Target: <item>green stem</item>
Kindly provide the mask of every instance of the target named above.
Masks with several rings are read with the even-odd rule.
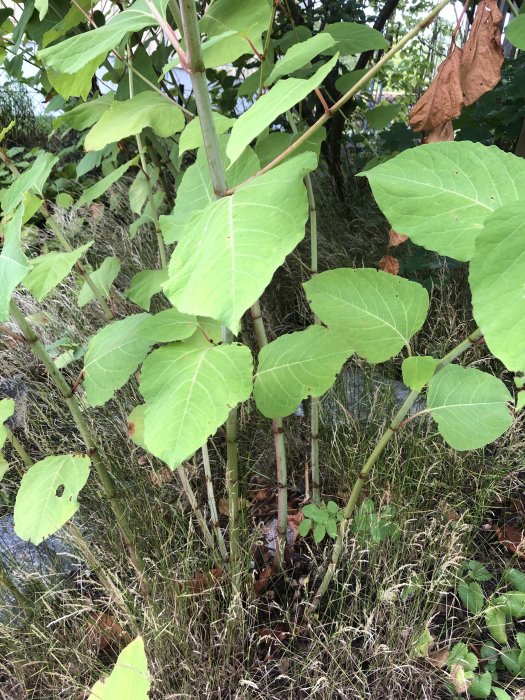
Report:
[[[203,465],[205,476],[208,500],[212,525],[215,532],[220,553],[223,559],[226,561],[228,556],[223,534],[220,526],[213,484],[209,453],[207,444],[204,444],[201,449]]]
[[[274,438],[278,492],[278,539],[274,564],[274,568],[281,568],[286,542],[288,510],[287,477],[287,466],[285,436],[284,424],[282,418],[274,418],[272,422],[272,430]],[[258,300],[250,309],[259,350],[268,345],[268,339],[261,311],[260,303]]]
[[[382,436],[366,461],[354,484],[352,491],[343,512],[343,518],[339,525],[337,536],[332,552],[331,559],[321,583],[314,596],[311,605],[306,614],[308,620],[318,606],[321,599],[326,592],[335,574],[344,546],[345,537],[349,523],[363,487],[371,470],[419,396],[420,391],[411,391],[403,404],[394,417],[390,426]],[[458,357],[475,343],[482,338],[482,332],[478,329],[439,361],[436,367],[435,374]]]
[[[512,0],[507,0],[507,4],[515,18],[519,15],[519,10],[518,8]]]
[[[259,97],[262,93],[264,79],[264,69],[268,55],[269,50],[271,45],[271,36],[273,25],[275,19],[277,4],[276,0],[274,0],[268,29],[266,34],[264,47],[263,50],[263,59],[260,65],[260,76],[258,93]]]
[[[135,136],[142,170],[146,181],[147,195],[155,230],[161,263],[161,268],[166,268],[168,263],[166,249],[160,226],[159,217],[157,207],[155,202],[153,189],[148,171],[144,147],[140,133]],[[133,76],[132,72],[128,70],[129,88],[130,98],[134,97]],[[130,47],[128,43],[128,54],[130,57],[129,65],[132,66]]]
[[[132,562],[137,572],[141,588],[144,594],[151,590],[145,574],[145,566],[141,556],[137,551],[133,535],[122,505],[116,494],[116,490],[112,477],[103,461],[92,433],[85,419],[75,395],[62,374],[55,364],[42,343],[14,301],[13,299],[10,304],[10,312],[20,329],[33,354],[40,360],[47,370],[51,380],[62,396],[68,408],[86,447],[87,452],[98,475],[106,497],[109,501],[117,521],[122,536],[129,553]]]
[[[373,66],[367,72],[353,87],[349,90],[325,113],[293,143],[249,180],[265,173],[274,168],[309,139],[337,112],[356,94],[407,44],[430,24],[450,2],[450,0],[442,0],[432,10],[429,14],[420,21]],[[232,190],[227,191],[229,195]],[[240,183],[238,187],[245,183]]]

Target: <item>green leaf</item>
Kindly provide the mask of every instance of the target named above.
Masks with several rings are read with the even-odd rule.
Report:
[[[517,632],[516,635],[516,640],[520,649],[524,650],[525,648],[525,633],[521,632]]]
[[[310,518],[313,522],[325,524],[329,518],[327,511],[314,504],[308,504],[303,508],[303,512],[306,517]]]
[[[167,269],[158,269],[154,270],[143,270],[136,274],[132,279],[129,287],[124,294],[125,297],[147,311],[150,311],[151,300],[154,295],[161,292],[161,284],[168,279],[168,273]]]
[[[503,577],[507,584],[517,591],[525,593],[525,573],[521,571],[514,568],[508,568],[503,572]]]
[[[490,214],[503,205],[525,197],[525,160],[492,146],[488,147],[478,143],[462,142],[444,142],[430,144],[410,149],[362,174],[367,177],[378,205],[396,231],[407,235],[418,245],[459,260],[470,260],[474,253],[475,242]]]
[[[180,135],[179,144],[179,157],[186,151],[199,148],[203,144],[203,140],[199,116],[189,122]],[[235,120],[222,114],[217,112],[213,112],[213,120],[217,134],[221,135],[230,129]]]
[[[240,2],[236,0],[215,0],[199,23],[201,31],[211,37],[219,35],[227,31],[237,32],[250,37],[252,41],[260,36],[262,32],[268,29],[272,8],[270,0],[244,0]]]
[[[525,276],[525,223],[523,219],[523,203],[516,202],[501,207],[485,221],[484,229],[476,240],[475,252],[470,265],[469,281],[472,293],[473,313],[489,349],[511,371],[525,371],[525,296],[523,292]]]
[[[312,526],[312,522],[310,519],[306,518],[300,522],[298,529],[298,532],[301,537],[306,537],[310,531],[310,530]]]
[[[512,44],[521,50],[525,50],[525,16],[520,15],[512,20],[505,28],[505,38]]]
[[[140,390],[146,402],[145,423],[145,443],[148,450],[174,468],[190,456],[224,423],[231,408],[250,396],[252,385],[252,357],[248,347],[236,344],[204,347],[190,342],[168,345],[154,351],[143,364]]]
[[[431,379],[434,374],[438,361],[432,357],[428,356],[412,356],[404,359],[402,366],[402,375],[404,384],[414,391],[420,391]]]
[[[328,519],[325,526],[327,534],[333,539],[336,539],[337,535],[337,521],[334,519]]]
[[[48,11],[48,0],[35,0],[35,8],[39,13],[39,20],[43,20]]]
[[[86,483],[89,476],[90,459],[86,456],[71,455],[49,456],[35,464],[24,474],[16,498],[14,510],[14,528],[17,535],[22,539],[38,545],[61,527],[75,514],[79,507],[77,496]]]
[[[314,527],[313,534],[314,542],[317,544],[321,542],[324,538],[326,534],[326,528],[324,524],[322,523],[316,523]]]
[[[109,296],[112,284],[120,272],[121,266],[119,259],[116,257],[106,257],[100,267],[89,275],[90,278],[97,288],[102,296],[106,298]],[[82,308],[95,298],[93,291],[85,281],[79,293],[77,301],[79,307]]]
[[[522,669],[519,659],[520,653],[518,649],[512,648],[508,648],[502,649],[500,657],[501,661],[507,670],[514,676],[518,676]]]
[[[77,34],[59,43],[40,51],[38,55],[47,67],[62,73],[75,73],[97,57],[101,57],[101,62],[109,51],[117,47],[127,34],[139,31],[149,26],[157,26],[157,21],[148,6],[146,0],[137,0],[132,5],[123,11],[115,13],[111,19],[104,25],[93,30]],[[153,0],[154,5],[163,15],[168,0]]]
[[[480,582],[492,580],[493,576],[485,566],[479,562],[474,560],[468,561],[468,575],[474,580]]]
[[[191,227],[186,230],[173,255],[169,268],[170,279],[163,285],[164,292],[176,308],[183,312],[218,319],[234,332],[238,333],[240,317],[260,296],[269,283],[274,272],[304,236],[304,227],[308,214],[308,205],[303,179],[306,172],[315,167],[316,159],[312,154],[304,154],[285,163],[239,187],[233,195],[211,202]]]
[[[60,192],[57,196],[55,201],[57,206],[64,209],[68,209],[72,206],[74,202],[73,197],[69,193],[65,192]]]
[[[57,129],[62,123],[76,130],[81,131],[90,127],[97,122],[110,107],[114,99],[114,93],[110,92],[98,98],[91,100],[84,104],[80,104],[55,118],[53,122],[53,128]]]
[[[336,515],[339,511],[340,510],[338,504],[333,501],[329,501],[326,505],[328,512],[332,514],[332,515]]]
[[[508,607],[512,616],[517,618],[521,618],[525,616],[525,593],[513,591],[510,591],[501,596],[502,599]]]
[[[265,94],[260,97],[256,102],[237,119],[232,129],[231,136],[228,142],[226,152],[231,163],[235,162],[251,141],[255,138],[280,115],[302,100],[311,92],[320,85],[337,62],[337,55],[324,65],[308,80],[293,78],[281,80]]]
[[[434,638],[430,632],[427,626],[417,639],[414,644],[414,652],[416,657],[428,658],[430,648],[434,641]]]
[[[160,137],[165,138],[183,129],[185,124],[183,113],[177,103],[154,91],[145,91],[126,101],[113,101],[109,109],[105,111],[87,135],[84,144],[87,151],[100,150],[107,145],[141,133],[144,128],[149,127]]]
[[[15,408],[15,403],[13,399],[0,399],[0,450],[4,445],[8,434],[6,429],[5,422],[14,414]]]
[[[9,464],[2,454],[0,452],[0,481],[4,477],[9,468]]]
[[[341,268],[319,274],[303,285],[312,310],[327,326],[344,334],[359,355],[374,363],[384,361],[396,355],[421,327],[426,317],[429,303],[428,293],[421,285],[387,273],[370,269],[359,269]]]
[[[193,316],[180,313],[177,309],[171,308],[166,310],[161,311],[150,318],[146,324],[143,331],[145,336],[149,338],[152,343],[167,342],[172,342],[189,338],[194,333],[198,326],[197,319]]]
[[[492,687],[492,676],[490,672],[486,671],[485,673],[476,675],[473,680],[468,690],[470,697],[475,698],[488,698],[490,695]]]
[[[185,230],[190,231],[208,205],[216,200],[211,179],[209,168],[205,151],[202,149],[198,152],[196,162],[186,169],[177,191],[175,206],[171,215],[160,217],[161,230],[166,243],[172,243],[181,239]],[[235,187],[245,181],[259,170],[259,161],[252,149],[248,147],[236,163],[226,171],[227,183],[229,187]],[[225,136],[220,141],[221,153],[225,150]]]
[[[276,64],[268,78],[264,81],[265,85],[270,85],[281,77],[290,75],[307,64],[326,49],[333,47],[336,42],[329,34],[321,33],[304,41],[291,46],[283,57]]]
[[[105,53],[90,61],[74,74],[58,72],[50,68],[46,74],[49,81],[58,94],[62,96],[66,100],[74,96],[86,100],[92,88],[92,79],[98,67],[105,57]]]
[[[287,416],[294,412],[301,401],[309,396],[321,396],[332,386],[344,363],[352,353],[349,343],[343,336],[319,325],[315,325],[305,330],[281,336],[261,349],[258,359],[258,366],[254,388],[254,398],[259,410],[264,416],[272,418]]]
[[[104,327],[90,340],[85,358],[84,369],[84,386],[88,403],[93,406],[102,405],[111,398],[116,390],[122,387],[146,356],[152,343],[149,335],[145,332],[145,328],[151,317],[143,312],[111,323]]]
[[[382,103],[371,109],[365,111],[363,115],[367,122],[370,128],[379,131],[385,129],[388,125],[399,113],[404,106],[400,104]]]
[[[359,54],[365,51],[388,48],[388,43],[382,34],[376,30],[366,25],[352,22],[339,22],[326,25],[322,33],[330,35],[336,42],[335,48],[342,56]]]
[[[94,241],[90,241],[84,245],[69,252],[57,252],[55,251],[41,255],[31,261],[32,265],[32,269],[28,275],[24,278],[24,285],[38,301],[42,301],[54,288],[68,276],[74,266],[92,245]]]
[[[466,644],[458,641],[452,648],[447,658],[446,664],[449,666],[459,665],[466,671],[474,671],[478,665],[478,660],[475,654],[469,652]]]
[[[512,397],[501,380],[493,376],[473,368],[466,369],[458,365],[448,365],[433,377],[429,385],[427,401],[431,413],[438,426],[439,432],[448,444],[455,449],[463,451],[480,448],[501,436],[512,425],[512,417],[507,404],[512,401]]]
[[[496,697],[497,700],[513,700],[513,699],[504,689],[497,687],[493,686],[492,691]]]
[[[19,206],[3,229],[4,237],[3,247],[0,256],[0,321],[4,322],[9,320],[9,308],[11,297],[18,284],[24,280],[31,269],[27,259],[21,249],[21,231],[23,212],[23,206]]]
[[[481,612],[484,605],[485,599],[483,591],[479,583],[473,581],[469,583],[462,580],[458,587],[458,594],[462,602],[470,613],[477,614]]]
[[[260,161],[260,166],[264,167],[282,153],[298,139],[302,136],[303,132],[296,134],[278,131],[271,131],[271,132],[263,134],[258,138],[255,147],[255,151]],[[326,136],[326,131],[323,127],[310,137],[305,140],[288,158],[294,157],[302,153],[309,151],[315,153],[318,160],[322,143]]]
[[[369,69],[365,68],[363,69],[359,69],[345,73],[337,79],[335,84],[338,91],[344,94],[354,87],[355,84],[367,73]],[[368,83],[362,88],[363,89],[367,88]]]
[[[25,171],[15,179],[8,189],[3,192],[0,201],[0,205],[4,214],[16,208],[19,204],[23,202],[25,194],[30,191],[42,195],[44,185],[53,167],[58,161],[58,157],[46,152],[40,152],[31,167]]]
[[[131,211],[135,214],[140,215],[146,202],[148,195],[148,182],[143,170],[139,170],[135,178],[128,191],[128,195]]]
[[[106,678],[97,682],[92,689],[87,700],[148,700],[151,683],[147,665],[147,658],[145,652],[143,639],[139,636],[122,650],[110,675]]]
[[[78,206],[84,206],[99,198],[117,181],[125,174],[130,167],[135,166],[138,162],[138,155],[112,172],[84,191],[77,203]]]
[[[136,444],[145,450],[147,450],[144,440],[144,420],[146,407],[144,403],[135,407],[129,415],[127,420],[128,432],[129,438]]]

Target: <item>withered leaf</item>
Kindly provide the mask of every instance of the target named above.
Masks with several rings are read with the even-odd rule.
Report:
[[[454,131],[452,121],[448,121],[429,132],[424,141],[426,144],[430,143],[446,141],[454,141]]]
[[[489,91],[499,82],[503,57],[503,50],[501,42],[501,22],[503,17],[495,0],[482,0],[477,7],[474,19],[467,41],[464,46],[461,60],[460,73],[464,104],[468,106],[477,100],[480,96]]]
[[[501,528],[496,525],[496,533],[499,541],[511,552],[521,558],[525,558],[525,540],[523,531],[520,531],[508,524],[504,524]]]
[[[393,275],[397,275],[399,271],[400,264],[398,259],[389,255],[385,255],[387,256],[383,256],[379,262],[379,268],[384,271]]]
[[[408,240],[408,236],[406,235],[397,233],[393,228],[389,228],[389,247],[396,247],[400,245],[404,242]]]
[[[455,45],[448,56],[441,64],[434,79],[427,90],[414,106],[410,113],[409,124],[415,131],[431,131],[446,122],[456,118],[460,115],[463,104],[463,94],[460,77],[460,68],[462,57],[462,50]]]

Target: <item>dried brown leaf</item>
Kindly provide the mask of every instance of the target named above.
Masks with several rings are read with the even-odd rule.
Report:
[[[409,239],[407,235],[397,233],[393,228],[390,228],[389,233],[389,247],[397,247]]]
[[[446,664],[450,651],[450,649],[446,647],[438,650],[435,650],[428,655],[428,659],[431,664],[437,668],[445,668]]]
[[[454,131],[453,126],[451,121],[448,121],[429,132],[423,142],[427,144],[430,143],[446,141],[454,141]]]
[[[463,694],[467,692],[471,684],[471,680],[467,679],[465,674],[465,670],[461,664],[453,664],[450,670],[450,674],[453,686],[458,694]]]
[[[468,106],[477,100],[480,96],[494,88],[501,78],[501,67],[503,60],[503,50],[501,42],[501,22],[503,17],[495,0],[482,0],[477,7],[474,19],[467,41],[464,45],[460,68],[460,73],[464,105]]]
[[[257,581],[254,582],[254,590],[256,594],[260,594],[268,584],[271,578],[273,571],[273,566],[266,566],[260,573]]]
[[[379,268],[384,271],[393,275],[397,275],[399,271],[400,264],[398,259],[389,255],[385,255],[387,256],[383,256],[379,262]]]
[[[495,530],[499,541],[511,552],[521,558],[525,558],[525,540],[523,531],[520,531],[510,525],[506,524],[501,527],[496,526]]]
[[[211,571],[197,574],[194,578],[190,585],[193,593],[202,593],[215,587],[224,574],[224,570],[221,568],[213,568]]]
[[[298,534],[298,529],[301,522],[304,518],[304,516],[301,510],[299,510],[293,514],[288,514],[287,519],[287,524],[289,529],[290,535],[290,543],[293,544],[297,540]]]
[[[171,481],[174,477],[175,472],[167,468],[156,470],[152,470],[150,477],[151,482],[154,486],[158,486]]]
[[[86,637],[89,646],[99,651],[106,649],[112,643],[122,639],[127,640],[129,635],[123,631],[122,627],[112,615],[106,613],[102,613],[97,615],[91,615]]]
[[[429,87],[410,112],[409,125],[416,131],[431,131],[442,124],[459,116],[463,105],[463,94],[460,77],[460,68],[462,57],[462,50],[455,45],[451,52],[438,68],[436,76]]]

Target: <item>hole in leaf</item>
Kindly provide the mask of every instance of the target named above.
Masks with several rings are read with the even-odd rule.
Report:
[[[59,498],[63,495],[64,491],[64,485],[62,484],[57,487],[55,495]]]

